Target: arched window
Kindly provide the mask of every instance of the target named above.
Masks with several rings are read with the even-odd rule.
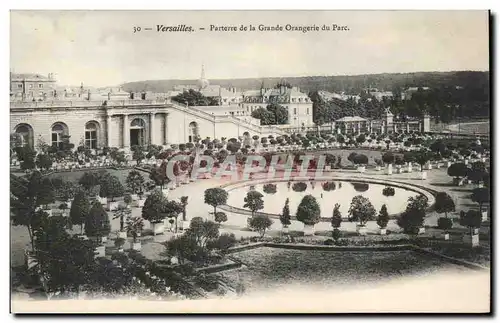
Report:
[[[198,126],[196,122],[192,122],[189,124],[189,128],[188,141],[193,143],[198,136]]]
[[[85,147],[92,149],[97,149],[98,143],[98,125],[96,122],[90,121],[92,122],[88,122],[85,126]]]
[[[63,146],[64,137],[68,135],[68,129],[66,125],[62,123],[57,123],[52,126],[51,135],[51,142],[52,146],[54,146],[62,150]]]
[[[28,146],[32,148],[33,148],[33,130],[31,126],[27,124],[20,124],[15,128],[15,132],[17,135],[19,139],[19,144],[23,147]]]

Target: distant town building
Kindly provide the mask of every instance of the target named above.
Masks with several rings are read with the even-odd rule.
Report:
[[[419,87],[409,87],[401,93],[401,99],[404,100],[411,100],[413,94],[419,90],[419,88]],[[430,89],[429,87],[420,87],[420,89],[422,89],[422,91],[426,91]]]
[[[51,72],[46,76],[38,74],[17,74],[10,72],[10,94],[11,100],[30,101],[36,101],[43,100],[47,97],[52,97],[54,93],[56,81]]]
[[[318,90],[318,95],[325,101],[331,101],[332,99],[336,99],[344,101],[346,101],[350,99],[354,99],[357,104],[361,98],[359,95],[348,95],[342,92],[343,93],[327,92],[329,91],[320,90],[319,92]]]

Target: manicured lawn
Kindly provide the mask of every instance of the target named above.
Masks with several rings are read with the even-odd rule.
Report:
[[[229,271],[221,274],[233,287],[240,276],[247,292],[253,292],[271,289],[278,289],[302,286],[306,288],[323,289],[329,289],[364,284],[374,284],[402,276],[424,276],[443,271],[452,272],[470,271],[464,267],[446,263],[436,258],[424,256],[411,251],[384,251],[380,252],[368,251],[353,252],[349,251],[323,251],[295,250],[264,247],[235,253],[233,256],[243,262],[247,267],[238,271]]]

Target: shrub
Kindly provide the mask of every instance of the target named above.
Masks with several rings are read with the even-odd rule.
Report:
[[[332,191],[336,189],[336,184],[333,182],[326,182],[322,184],[322,187],[324,191]]]
[[[292,189],[296,192],[304,192],[307,188],[307,184],[303,182],[297,182],[293,184]]]
[[[453,224],[452,220],[449,218],[445,217],[441,217],[440,219],[439,217],[437,224],[438,228],[445,231],[445,232],[452,228]]]
[[[384,196],[394,196],[395,194],[395,189],[392,187],[388,186],[383,189],[383,192],[382,192]]]
[[[268,183],[270,184],[265,184],[263,187],[263,191],[268,194],[275,194],[277,192],[277,188],[276,184]]]

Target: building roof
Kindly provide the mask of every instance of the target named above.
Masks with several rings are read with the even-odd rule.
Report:
[[[18,81],[27,80],[55,82],[55,80],[48,77],[40,74],[30,73],[12,73],[11,76],[11,80]]]
[[[337,119],[336,122],[356,122],[367,121],[367,119],[357,116],[352,116],[354,117],[348,116],[344,117],[340,119]]]

